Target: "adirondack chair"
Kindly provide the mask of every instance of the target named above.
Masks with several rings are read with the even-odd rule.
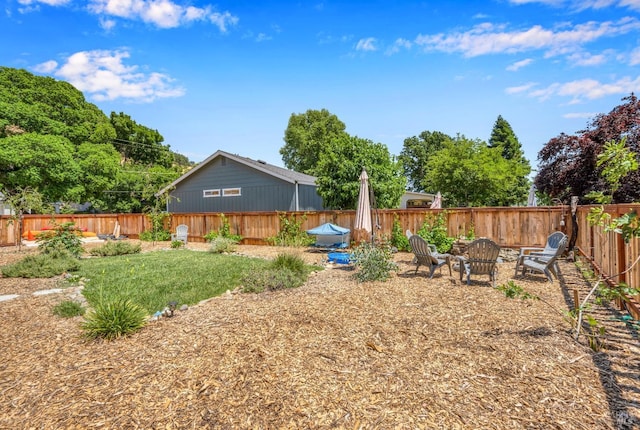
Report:
[[[183,224],[176,226],[176,233],[172,234],[171,235],[171,241],[176,241],[178,240],[184,242],[185,246],[187,244],[188,234],[188,226]]]
[[[415,257],[414,260],[416,267],[414,274],[416,274],[420,266],[425,266],[429,268],[429,279],[433,278],[434,273],[437,268],[441,268],[446,263],[449,267],[450,277],[452,273],[451,270],[450,259],[448,255],[437,255],[432,252],[428,243],[421,237],[417,235],[412,235],[409,239],[410,246]]]
[[[544,248],[534,247],[525,247],[521,248],[515,269],[515,276],[521,270],[523,261],[526,256],[545,256],[549,257],[555,255],[560,243],[566,236],[563,232],[557,231],[548,236],[548,237]]]
[[[488,275],[493,286],[495,287],[497,267],[497,263],[500,251],[500,246],[491,240],[486,238],[481,238],[474,241],[468,245],[467,250],[468,257],[458,256],[458,263],[453,267],[460,271],[460,281],[464,280],[462,275],[466,274],[467,281],[467,285],[470,285],[470,279],[472,275]]]
[[[568,243],[568,237],[565,235],[560,241],[554,254],[526,255],[522,258],[522,262],[520,264],[523,276],[528,272],[526,271],[543,273],[546,277],[548,281],[553,282],[553,276],[558,277],[558,271],[557,260],[565,250]]]

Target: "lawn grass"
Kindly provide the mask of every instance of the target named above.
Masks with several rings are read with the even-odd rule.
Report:
[[[240,280],[246,272],[263,269],[269,265],[270,261],[262,259],[178,249],[113,257],[84,259],[75,273],[87,279],[83,294],[93,307],[102,300],[114,300],[118,298],[127,298],[141,306],[150,314],[163,309],[171,301],[176,301],[179,306],[183,304],[191,305],[205,299],[220,295],[229,289],[233,290],[240,284]]]

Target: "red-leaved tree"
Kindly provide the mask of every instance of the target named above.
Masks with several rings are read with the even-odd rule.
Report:
[[[637,156],[640,152],[640,100],[633,94],[622,99],[623,103],[607,114],[601,114],[595,117],[585,130],[580,131],[575,135],[567,135],[563,133],[551,139],[538,154],[539,169],[535,181],[536,188],[552,197],[567,201],[572,196],[579,196],[582,203],[586,203],[584,196],[592,191],[601,191],[606,193],[610,191],[606,182],[602,179],[600,169],[596,165],[597,157],[602,151],[605,143],[613,140],[617,141],[626,136],[627,145]],[[613,203],[622,203],[640,201],[640,172],[635,171],[623,179],[620,186],[613,196]]]

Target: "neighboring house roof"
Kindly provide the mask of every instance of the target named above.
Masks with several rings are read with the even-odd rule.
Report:
[[[236,154],[232,154],[219,150],[213,154],[164,188],[156,194],[159,195],[174,187],[181,182],[200,169],[204,167],[214,160],[219,157],[225,157],[252,168],[293,184],[297,183],[303,185],[315,185],[316,177],[286,169],[278,166],[272,165],[260,160],[253,160],[249,158],[240,156]]]

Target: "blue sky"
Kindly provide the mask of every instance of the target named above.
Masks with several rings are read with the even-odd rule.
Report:
[[[219,149],[282,166],[280,151],[290,114],[325,108],[346,123],[348,133],[385,144],[395,156],[401,152],[404,139],[426,130],[487,140],[499,114],[510,123],[535,169],[538,152],[552,136],[582,130],[596,113],[607,113],[632,92],[640,92],[640,0],[368,1],[230,1],[210,3],[198,0],[6,0],[0,22],[0,65],[23,69],[70,82],[107,114],[124,111],[140,124],[159,130],[172,149],[198,162]]]

